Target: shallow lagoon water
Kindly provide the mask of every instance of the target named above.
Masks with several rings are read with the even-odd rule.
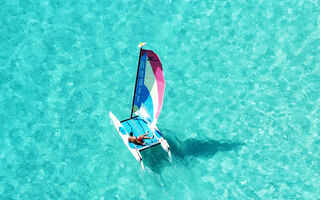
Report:
[[[320,197],[320,89],[320,34],[319,1],[187,1],[82,1],[1,1],[0,18],[0,199],[315,199]],[[119,119],[126,119],[130,114],[139,51],[136,44],[143,41],[149,43],[146,47],[155,51],[162,61],[167,82],[163,109],[158,122],[158,127],[167,138],[172,150],[173,161],[169,162],[165,152],[159,146],[142,153],[146,168],[144,173],[140,172],[139,166],[122,143],[108,118],[108,112],[113,111]]]

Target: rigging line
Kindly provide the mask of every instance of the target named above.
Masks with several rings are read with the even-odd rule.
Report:
[[[140,129],[138,129],[134,121],[135,120],[130,119],[130,122],[131,120],[136,130],[141,134],[141,133]]]
[[[132,126],[128,123],[127,123],[130,128],[132,133],[134,133]]]
[[[144,128],[141,124],[139,120],[138,121],[138,122],[143,130],[143,132],[146,132]]]

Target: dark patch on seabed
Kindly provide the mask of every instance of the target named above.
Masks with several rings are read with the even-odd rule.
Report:
[[[222,151],[229,151],[238,149],[245,144],[241,142],[223,141],[212,140],[188,139],[184,141],[180,141],[177,137],[175,137],[172,131],[168,130],[163,130],[163,133],[168,136],[164,138],[166,138],[170,147],[171,152],[172,156],[172,162],[170,162],[166,152],[162,149],[161,144],[144,152],[142,156],[144,160],[143,160],[146,167],[149,167],[152,171],[157,173],[161,171],[161,168],[165,167],[165,166],[177,164],[188,165],[188,158],[209,158],[214,156],[217,152]]]

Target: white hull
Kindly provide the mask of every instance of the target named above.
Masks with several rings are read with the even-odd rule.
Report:
[[[140,153],[138,149],[133,145],[130,146],[128,140],[129,134],[121,124],[120,122],[115,116],[112,112],[109,112],[109,115],[118,133],[129,150],[138,162],[141,164],[142,168],[143,168],[142,158]]]

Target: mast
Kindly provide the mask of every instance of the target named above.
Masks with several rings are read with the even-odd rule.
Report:
[[[130,117],[131,119],[133,114],[134,102],[135,98],[136,90],[138,79],[138,75],[139,71],[140,63],[142,52],[142,46],[140,49],[139,58],[137,72],[135,86],[133,99],[131,113]]]

